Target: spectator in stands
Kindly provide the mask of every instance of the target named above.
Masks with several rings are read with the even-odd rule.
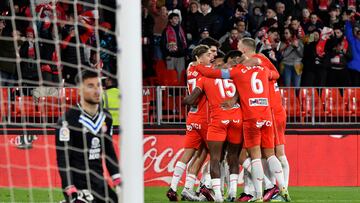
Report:
[[[317,48],[319,48],[320,44],[319,45],[320,35],[320,30],[314,30],[309,36],[308,42],[304,47],[304,54],[303,61],[304,67],[302,76],[301,81],[301,86],[308,87],[321,87],[325,86],[326,82],[327,72],[327,65],[325,62],[324,58],[325,54],[322,54],[318,53]]]
[[[53,86],[60,82],[58,68],[55,64],[56,60],[57,60],[55,54],[56,56],[54,37],[54,24],[50,23],[43,22],[39,22],[38,24],[38,28],[39,38],[47,41],[41,41],[39,42],[40,52],[40,57],[42,61],[42,62],[40,67],[43,84],[46,86]]]
[[[228,26],[227,27],[228,30],[232,29],[236,24],[236,22],[241,21],[248,22],[248,17],[247,13],[248,13],[246,9],[245,9],[241,6],[237,6],[235,10],[233,15],[230,17]]]
[[[185,55],[187,47],[186,37],[184,32],[180,24],[179,23],[179,15],[175,13],[171,13],[168,18],[169,20],[168,26],[165,29],[162,34],[162,46],[164,55],[166,58],[167,69],[176,69],[178,73],[178,79],[180,79],[182,70],[186,69],[185,68]]]
[[[220,30],[222,25],[220,23],[219,16],[212,12],[211,4],[211,0],[200,0],[200,14],[198,14],[196,18],[196,22],[198,30],[202,28],[207,27],[208,28],[210,32],[210,36],[212,36],[217,39],[221,38],[221,34]]]
[[[189,7],[186,17],[185,25],[185,29],[187,34],[187,39],[190,43],[191,44],[197,42],[199,39],[199,34],[197,28],[196,21],[196,17],[200,14],[199,12],[199,8],[200,6],[198,2],[194,0],[192,2],[191,0]]]
[[[26,30],[26,40],[21,46],[19,52],[21,59],[21,64],[20,62],[21,70],[21,75],[23,80],[22,85],[25,86],[35,86],[39,85],[39,71],[38,66],[36,60],[38,56],[38,53],[36,52],[34,36],[34,31],[32,27],[28,27]],[[27,60],[35,60],[32,62],[24,61],[24,59]]]
[[[219,34],[217,35],[220,37],[222,36],[228,31],[230,18],[231,17],[233,13],[233,9],[232,9],[225,3],[225,0],[213,0],[213,13],[218,16],[219,16],[219,21],[220,25],[221,25]]]
[[[112,119],[112,125],[115,126],[119,126],[120,124],[119,118],[120,100],[120,96],[121,96],[117,81],[115,78],[111,78],[114,76],[107,76],[105,79],[105,90],[103,93],[103,104],[104,108],[110,112]]]
[[[338,17],[337,7],[334,6],[330,8],[329,13],[329,20],[327,26],[328,27],[334,28],[333,27],[333,25],[340,22],[339,15]]]
[[[235,27],[237,30],[239,34],[239,39],[241,39],[247,37],[251,37],[251,35],[246,29],[246,24],[244,20],[238,20],[235,25]],[[230,36],[230,32],[227,32],[226,34],[219,39],[219,43],[224,43],[226,39]]]
[[[279,63],[281,59],[281,55],[279,51],[280,38],[280,34],[277,28],[270,28],[267,32],[267,37],[257,43],[256,48],[257,52],[263,53],[266,57],[267,56],[274,65],[274,66],[278,68],[279,67]]]
[[[296,35],[294,36],[299,39],[303,39],[305,37],[305,33],[303,29],[300,24],[300,20],[298,18],[294,18],[294,16],[291,20],[291,27],[295,32]]]
[[[7,23],[4,19],[0,19],[0,36],[9,37],[13,37],[13,39],[12,40],[1,38],[0,39],[0,57],[12,59],[16,59],[16,54],[17,46],[15,49],[14,44],[14,40],[18,41],[20,36],[18,31],[12,31],[11,26],[8,26],[8,21]],[[18,77],[17,69],[17,65],[15,62],[11,62],[0,59],[0,85],[3,86],[13,86],[15,82],[15,81]],[[19,42],[18,45],[20,45]]]
[[[352,60],[350,60],[347,66],[348,66],[351,78],[351,85],[356,87],[360,87],[360,52],[359,54],[360,46],[360,26],[359,24],[355,24],[355,26],[352,25],[349,18],[355,14],[353,13],[349,15],[345,11],[343,15],[343,19],[345,22],[345,32],[347,40],[349,41],[352,55]]]
[[[143,6],[142,11],[142,58],[145,69],[143,69],[143,77],[154,76],[155,72],[153,68],[153,52],[154,54],[153,45],[153,37],[154,21],[153,17],[149,14],[149,12],[147,8]]]
[[[62,31],[61,57],[62,65],[63,65],[62,74],[66,86],[75,86],[75,76],[81,71],[79,67],[82,65],[89,67],[89,64],[85,57],[85,42],[79,39],[86,31],[83,27],[78,26],[78,38],[77,40],[76,35],[74,24],[74,13],[68,13],[66,17],[67,17],[67,21],[71,23],[71,25],[65,25]],[[78,47],[74,45],[78,42],[79,42]],[[79,56],[77,50],[78,50],[80,55]]]
[[[304,25],[310,21],[310,11],[306,8],[305,7],[302,11],[302,17],[301,26],[306,26]]]
[[[260,7],[255,7],[252,9],[252,13],[249,13],[249,26],[248,31],[252,34],[250,35],[254,36],[256,32],[257,32],[264,20],[264,16],[262,12]]]
[[[100,22],[100,27],[104,29],[102,30],[100,29],[99,31],[100,47],[106,51],[101,50],[100,53],[100,58],[103,65],[102,69],[106,71],[111,73],[115,73],[116,67],[116,57],[112,55],[107,52],[108,51],[115,53],[116,53],[116,40],[114,35],[109,32],[112,28],[113,27],[110,23],[106,22],[102,22],[101,24]]]
[[[322,22],[318,19],[318,17],[316,13],[311,13],[310,17],[310,21],[309,22],[305,24],[304,29],[305,34],[308,34],[313,32],[314,30],[321,29],[324,27]]]
[[[230,32],[230,36],[221,44],[221,48],[219,49],[225,53],[227,53],[232,50],[237,50],[237,46],[239,41],[239,33],[236,27],[233,27]]]
[[[327,57],[329,61],[330,67],[328,70],[327,79],[326,85],[332,87],[344,87],[349,85],[349,81],[350,77],[347,68],[346,70],[347,61],[351,58],[349,44],[343,33],[343,25],[338,23],[334,25],[334,35],[328,40],[327,40],[325,48],[328,52]]]
[[[163,57],[160,44],[162,32],[166,27],[168,23],[168,11],[166,7],[165,6],[161,6],[159,10],[152,11],[152,14],[154,18],[154,31],[153,29],[154,35],[154,59],[157,60],[161,60]]]
[[[281,26],[279,27],[283,27],[283,24],[286,19],[285,8],[285,4],[281,2],[277,2],[276,5],[276,13],[278,24]]]
[[[281,64],[283,71],[282,70],[284,81],[284,85],[287,87],[293,86],[294,87],[298,87],[300,86],[302,70],[303,66],[302,67],[302,62],[304,46],[301,40],[298,39],[294,30],[287,28],[285,28],[284,33],[284,39],[280,46],[280,51],[282,55],[282,59]]]

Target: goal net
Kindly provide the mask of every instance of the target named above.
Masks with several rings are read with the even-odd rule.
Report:
[[[2,0],[0,4],[0,202],[49,202],[72,201],[76,199],[109,201],[130,202],[130,192],[136,189],[138,193],[135,202],[143,202],[142,130],[141,99],[140,1],[108,0]],[[84,75],[86,71],[96,73],[101,87],[94,90],[99,104],[94,113],[90,113],[86,103],[93,107],[97,104],[87,101],[85,90],[85,79]],[[131,83],[131,92],[125,90]],[[126,106],[132,106],[131,111]]]

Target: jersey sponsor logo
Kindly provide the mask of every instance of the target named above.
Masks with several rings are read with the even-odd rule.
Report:
[[[195,123],[191,123],[187,125],[186,124],[187,130],[188,131],[192,131],[193,129],[200,130],[201,128],[201,124]]]
[[[221,120],[221,124],[222,123],[226,125],[229,124],[230,120]]]
[[[89,150],[89,160],[99,159],[100,157],[101,148],[100,139],[97,137],[93,137],[91,141],[91,148]]]
[[[63,121],[62,124],[62,126],[59,131],[59,140],[62,141],[69,141],[70,139],[70,131],[68,127],[66,126],[68,126],[68,122],[67,121]]]
[[[266,98],[249,98],[249,106],[268,106],[268,99]]]
[[[259,128],[263,127],[264,125],[268,127],[271,127],[272,126],[272,122],[268,120],[263,120],[261,121],[257,121],[256,123],[256,127]]]
[[[240,123],[241,120],[239,119],[237,120],[233,120],[234,123]]]

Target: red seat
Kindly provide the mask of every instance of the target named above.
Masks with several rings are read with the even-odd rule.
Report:
[[[0,88],[0,122],[1,122],[3,117],[5,118],[7,116],[8,112],[8,103],[9,95],[8,97],[9,93],[8,88]]]
[[[360,116],[360,88],[345,88],[344,91],[344,102],[345,110],[348,114],[358,116]]]
[[[41,97],[39,102],[41,110],[41,115],[46,118],[48,118],[48,120],[57,121],[61,114],[60,98],[58,97],[51,96],[47,96],[45,97]]]
[[[16,100],[12,102],[13,104],[12,112],[11,113],[12,117],[19,118],[24,118],[24,117],[28,119],[31,118],[40,117],[41,114],[40,113],[38,106],[36,105],[34,100],[32,96],[16,96],[15,99]]]
[[[325,109],[325,113],[326,115],[335,116],[344,116],[344,111],[345,107],[343,99],[338,88],[323,88],[321,92],[321,100],[323,101]]]
[[[297,89],[289,88],[281,88],[280,91],[282,99],[282,103],[285,109],[288,116],[300,116],[300,103],[297,97],[296,98],[295,90]]]
[[[161,85],[170,86],[178,86],[179,84],[178,78],[178,74],[176,70],[166,70],[162,76],[160,78],[160,83]]]
[[[299,99],[300,103],[301,111],[304,116],[312,116],[313,108],[315,111],[315,115],[313,116],[322,116],[324,115],[324,111],[323,104],[316,88],[301,88],[300,90],[300,94]],[[314,104],[313,102],[314,99]]]
[[[65,99],[66,107],[67,110],[70,107],[76,105],[79,101],[80,103],[80,97],[79,92],[77,88],[63,88],[62,92],[63,91],[65,91],[61,94],[61,103],[65,102],[64,101],[63,99]]]

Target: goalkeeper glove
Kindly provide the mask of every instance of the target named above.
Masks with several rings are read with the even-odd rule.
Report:
[[[65,191],[68,196],[69,196],[70,202],[71,203],[90,203],[94,198],[92,194],[87,190],[85,189],[81,190],[77,190],[75,186],[71,185],[73,186],[69,186]]]

